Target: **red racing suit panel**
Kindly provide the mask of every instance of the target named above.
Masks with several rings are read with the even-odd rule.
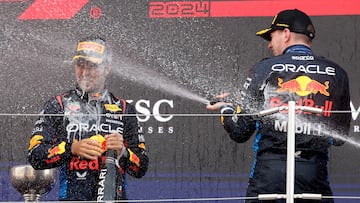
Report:
[[[100,135],[104,136],[111,133],[112,131],[116,131],[123,135],[127,153],[126,156],[118,157],[119,168],[117,176],[117,199],[126,199],[125,176],[125,172],[136,178],[144,176],[147,170],[149,162],[145,147],[145,140],[136,117],[136,110],[132,105],[115,97],[107,91],[91,95],[82,93],[81,89],[77,88],[53,98],[46,102],[40,114],[42,114],[36,122],[29,145],[28,159],[31,165],[36,169],[45,169],[49,168],[60,167],[60,189],[59,200],[96,200],[99,175],[104,163],[106,152],[95,161],[85,159],[71,154],[71,144],[75,141]]]

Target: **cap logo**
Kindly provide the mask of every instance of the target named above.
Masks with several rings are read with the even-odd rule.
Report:
[[[291,27],[287,24],[285,24],[277,23],[276,26],[283,27]]]
[[[276,18],[277,20],[278,15],[275,15],[273,19],[271,24],[275,24]]]
[[[80,42],[77,47],[77,51],[93,51],[99,53],[99,54],[103,54],[105,49],[104,45],[98,43],[92,42]]]

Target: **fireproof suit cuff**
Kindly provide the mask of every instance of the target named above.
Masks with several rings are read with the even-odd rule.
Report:
[[[129,154],[126,147],[123,147],[121,152],[117,157],[116,161],[116,165],[120,168],[120,164],[119,163],[121,158],[124,157],[128,157]]]
[[[128,157],[128,152],[126,147],[123,147],[121,153],[117,156],[117,160],[121,160],[119,159],[123,157]]]
[[[235,112],[236,111],[234,107],[230,105],[223,105],[225,106],[221,106],[220,109],[220,113],[223,114],[231,114]]]
[[[235,112],[235,110],[233,106],[229,105],[224,105],[220,107],[220,111],[221,115],[220,120],[222,125],[224,125],[225,120],[226,119],[224,118],[229,116],[224,116],[225,114],[230,115],[234,114]]]

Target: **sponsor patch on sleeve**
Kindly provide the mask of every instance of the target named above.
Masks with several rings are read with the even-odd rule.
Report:
[[[41,144],[41,140],[43,139],[43,136],[39,135],[35,135],[31,138],[28,150],[31,150],[36,146],[40,144]]]

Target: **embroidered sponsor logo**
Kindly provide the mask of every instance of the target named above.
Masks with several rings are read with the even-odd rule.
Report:
[[[89,170],[87,169],[94,170],[99,170],[99,163],[98,159],[94,160],[85,160],[87,159],[82,160],[78,157],[73,157],[70,162],[69,170],[71,171],[76,170],[74,171],[81,170]]]
[[[39,143],[40,145],[43,138],[43,136],[39,135],[35,135],[31,138],[28,150],[32,150],[34,147],[39,145]]]
[[[328,91],[329,87],[329,83],[330,82],[326,81],[323,83],[314,80],[307,76],[300,76],[295,79],[293,79],[284,82],[282,78],[278,78],[278,85],[280,88],[276,91],[279,93],[285,92],[287,91],[291,93],[295,93],[300,96],[305,96],[311,94],[315,94],[319,93],[324,95],[326,96],[330,96],[330,94]]]
[[[326,117],[330,117],[332,108],[333,102],[329,100],[326,100],[324,104],[316,104],[314,100],[309,98],[304,99],[300,97],[296,103],[296,105],[300,106],[304,106],[318,108],[322,109],[323,111],[322,115]],[[274,97],[270,99],[270,108],[273,108],[282,106],[286,106],[288,105],[287,102],[285,102],[281,101],[281,99],[277,97]],[[312,114],[314,113],[308,112],[304,112],[301,110],[297,110],[296,113],[298,114],[303,112],[305,114]],[[317,116],[321,116],[320,114],[316,114]]]
[[[117,112],[122,110],[118,105],[114,104],[104,104],[105,109],[111,112]]]
[[[62,142],[58,145],[48,150],[48,158],[62,154],[65,152],[65,148],[66,142],[62,141],[64,142]]]

